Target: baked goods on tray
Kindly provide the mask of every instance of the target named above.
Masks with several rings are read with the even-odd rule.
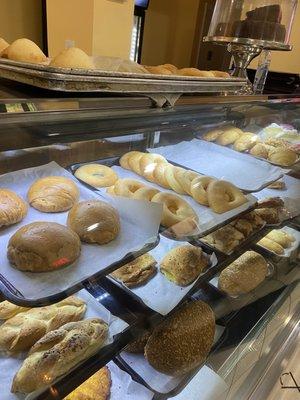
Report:
[[[38,64],[46,62],[47,58],[40,48],[31,40],[25,38],[21,38],[14,41],[7,49],[7,58],[11,60]]]
[[[80,237],[81,241],[89,243],[106,244],[116,239],[120,231],[120,220],[118,212],[116,209],[107,203],[99,200],[86,200],[75,204],[69,212],[68,214],[67,223],[68,227]]]
[[[6,320],[13,317],[18,314],[29,310],[29,308],[24,307],[13,304],[6,300],[0,302],[0,321],[2,320]]]
[[[86,69],[87,70],[95,69],[95,66],[91,58],[84,51],[79,48],[73,47],[64,50],[60,53],[50,62],[50,66],[62,68]]]
[[[232,183],[220,180],[218,181],[214,181],[209,184],[207,188],[207,196],[209,205],[212,210],[217,213],[223,213],[236,208],[240,206],[248,201],[246,197],[242,192],[242,191],[232,184]]]
[[[295,237],[284,230],[278,229],[279,230],[274,230],[270,231],[267,235],[258,242],[256,243],[260,246],[278,255],[283,255],[285,250],[291,247],[295,241]]]
[[[16,268],[23,271],[40,272],[57,270],[57,269],[71,264],[77,260],[80,255],[81,245],[78,235],[70,229],[60,224],[52,222],[33,222],[18,229],[9,240],[7,252],[7,256],[11,264]]]
[[[81,166],[76,170],[74,175],[79,179],[83,181],[96,188],[101,187],[108,187],[114,185],[118,178],[116,172],[111,168],[104,165],[93,163],[95,164],[86,164]]]
[[[0,55],[1,57],[1,53],[9,46],[9,44],[5,39],[1,38],[0,39]]]
[[[226,78],[230,77],[229,73],[222,71],[207,71],[196,69],[198,68],[188,67],[179,69],[175,66],[169,63],[155,66],[144,66],[145,69],[152,74],[168,75],[187,76],[195,77],[222,78]]]
[[[268,265],[263,256],[253,251],[247,251],[223,270],[220,275],[218,281],[218,285],[219,289],[232,296],[236,296],[250,292],[263,282],[267,275],[268,271]]]
[[[107,400],[110,398],[111,384],[112,384],[111,380],[111,376],[108,366],[102,368],[93,375],[87,380],[79,386],[72,392],[63,399],[65,400]]]
[[[27,194],[28,200],[31,206],[42,212],[60,212],[69,210],[79,198],[79,190],[74,181],[71,179],[61,176],[50,176],[36,180],[30,187]]]
[[[245,236],[239,231],[234,227],[229,224],[207,235],[201,239],[205,243],[209,244],[212,247],[224,253],[228,254],[232,252],[237,246],[245,240]]]
[[[4,226],[8,226],[19,222],[26,216],[28,209],[27,203],[20,197],[14,192],[8,189],[4,189],[0,188],[0,228]]]
[[[136,339],[128,344],[124,349],[124,351],[135,354],[144,353],[144,349],[151,334],[151,333],[152,332],[148,331],[144,333],[137,339]]]
[[[84,301],[74,296],[72,296],[55,304],[43,307],[33,308],[18,314],[6,320],[0,327],[0,350],[3,350],[11,352],[18,352],[27,350],[32,346],[47,333],[56,329],[69,322],[77,321],[83,318],[86,310],[86,306]]]
[[[199,275],[202,272],[208,267],[208,261],[204,255],[201,248],[196,246],[188,245],[183,245],[172,249],[166,254],[160,263],[160,270],[165,276],[169,280],[180,286],[186,286],[192,283]]]
[[[49,332],[33,345],[22,365],[14,377],[11,390],[12,393],[29,393],[49,385],[57,378],[66,373],[78,364],[89,357],[104,345],[108,332],[108,326],[102,319],[92,318],[81,321],[68,323],[53,331]]]
[[[180,375],[188,372],[204,362],[213,344],[215,329],[215,318],[212,310],[209,305],[200,300],[197,300],[184,305],[177,311],[159,325],[155,327],[145,347],[145,357],[153,368],[165,374],[172,375]]]
[[[267,237],[263,237],[259,242],[256,243],[259,245],[274,253],[278,255],[283,255],[284,253],[284,249],[281,245],[276,242],[272,240]]]
[[[120,281],[124,284],[129,287],[135,287],[144,284],[150,280],[154,276],[156,272],[156,260],[148,252],[116,270],[111,273],[111,276]]]

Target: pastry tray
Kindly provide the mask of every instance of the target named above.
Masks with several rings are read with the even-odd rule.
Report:
[[[174,236],[174,234],[162,226],[160,229],[160,233],[169,238],[182,241],[191,241],[207,235],[211,232],[227,224],[238,217],[254,209],[257,202],[255,197],[250,194],[247,195],[248,203],[228,212],[221,214],[217,214],[212,211],[208,207],[202,206],[195,202],[190,196],[184,195],[179,195],[173,191],[165,189],[160,186],[148,181],[131,171],[126,170],[119,166],[119,157],[112,157],[105,159],[73,164],[67,168],[74,174],[77,169],[82,165],[93,163],[97,163],[111,167],[119,174],[120,178],[130,177],[129,178],[138,180],[149,186],[155,187],[159,190],[175,194],[183,198],[196,210],[201,210],[200,220],[203,221],[203,217],[208,219],[205,223],[200,224],[200,231],[193,235],[186,235],[178,237]],[[95,191],[105,196],[106,192],[106,188],[97,189],[81,181],[84,184]],[[106,195],[111,199],[111,196]],[[147,204],[151,204],[148,201]]]
[[[14,61],[0,58],[0,75],[1,77],[44,89],[66,92],[78,92],[105,93],[128,95],[141,95],[149,97],[156,101],[159,106],[163,106],[166,102],[173,105],[180,95],[186,93],[208,93],[215,94],[219,93],[234,94],[240,91],[246,84],[246,79],[242,78],[213,78],[176,76],[114,72],[98,70],[68,69],[60,68],[56,68],[41,64],[32,64]]]
[[[1,262],[0,281],[0,291],[7,300],[20,305],[32,307],[45,305],[56,302],[76,292],[86,285],[91,280],[95,280],[109,273],[155,247],[159,242],[158,230],[161,212],[161,208],[155,210],[140,202],[126,199],[111,202],[119,211],[121,223],[121,231],[117,239],[109,244],[100,246],[96,245],[82,244],[81,254],[78,260],[71,265],[55,271],[38,273],[22,272],[12,267],[7,260],[6,249],[9,238],[22,226],[34,221],[49,221],[65,224],[68,212],[58,213],[42,213],[29,206],[27,217],[19,223],[6,228],[0,231],[0,258]],[[14,191],[25,199],[29,186],[37,179],[44,176],[59,175],[75,180],[80,191],[80,199],[95,199],[104,200],[101,196],[83,186],[71,174],[54,162],[49,164],[17,171],[0,176],[0,185]]]

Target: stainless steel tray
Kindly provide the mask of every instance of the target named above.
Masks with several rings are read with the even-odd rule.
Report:
[[[116,72],[97,70],[70,69],[56,68],[41,64],[33,64],[25,63],[4,59],[0,59],[0,77],[23,83],[40,88],[51,90],[67,92],[88,92],[107,93],[129,95],[140,95],[149,97],[155,101],[159,107],[168,103],[173,105],[180,96],[185,93],[193,94],[191,93],[231,94],[238,93],[246,84],[246,80],[241,78],[216,78],[173,76]]]

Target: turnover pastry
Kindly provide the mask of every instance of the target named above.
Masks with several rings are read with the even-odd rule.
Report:
[[[49,332],[33,345],[22,365],[14,377],[11,390],[12,393],[29,393],[52,384],[55,379],[68,372],[78,364],[87,359],[103,346],[108,334],[108,326],[102,319],[92,318],[81,321],[68,323],[56,330]]]
[[[277,147],[269,151],[268,156],[268,160],[281,166],[291,166],[296,162],[298,157],[297,153],[290,149]]]
[[[122,282],[129,287],[135,287],[144,284],[150,280],[154,276],[156,272],[156,260],[149,254],[147,253],[143,255],[128,263],[115,271],[111,273],[111,276],[118,280]]]
[[[145,356],[151,366],[157,370],[165,374],[178,376],[186,373],[192,370],[205,361],[210,351],[213,344],[215,329],[215,318],[212,310],[209,305],[200,300],[196,300],[184,305],[176,312],[159,325],[155,327],[145,347]]]
[[[62,68],[66,68],[85,69],[89,70],[95,68],[95,66],[91,59],[84,51],[76,47],[72,47],[64,50],[60,53],[51,61],[50,66]]]
[[[259,245],[269,250],[278,255],[280,255],[284,254],[284,249],[281,245],[274,241],[270,239],[266,236],[256,243]]]
[[[25,38],[21,38],[14,41],[7,49],[7,57],[11,60],[24,62],[31,63],[42,63],[48,60],[47,58],[40,48],[31,40]]]
[[[116,172],[111,168],[104,165],[98,164],[87,164],[78,168],[75,172],[75,176],[79,179],[87,183],[92,186],[97,187],[108,187],[114,185],[118,178]]]
[[[236,208],[240,206],[248,201],[246,197],[241,190],[229,182],[220,180],[218,181],[214,181],[209,184],[207,190],[207,195],[208,203],[210,207],[214,212],[219,213],[223,213]]]
[[[21,197],[20,197],[14,192],[10,190],[6,189],[0,189],[0,228],[4,226],[8,226],[16,223],[21,221],[26,215],[28,210],[28,206]]]
[[[166,277],[169,280],[180,286],[186,286],[192,283],[199,275],[202,272],[207,268],[208,262],[205,256],[204,256],[201,248],[190,245],[183,245],[175,248],[171,250],[165,255],[160,264],[160,270]]]
[[[266,237],[271,240],[279,244],[284,248],[289,248],[295,240],[294,236],[283,230],[273,230],[267,234]]]
[[[61,176],[51,176],[39,179],[32,184],[27,194],[28,200],[31,206],[42,212],[60,212],[68,210],[75,204],[79,197],[79,190],[74,181],[68,178]]]
[[[218,250],[224,253],[228,254],[232,252],[245,238],[244,234],[231,225],[229,224],[213,232],[206,236],[201,239],[203,242],[208,244]]]
[[[77,260],[80,255],[81,247],[80,239],[77,234],[68,228],[60,224],[52,222],[34,222],[19,228],[10,239],[8,245],[7,256],[11,264],[17,269],[23,271],[40,272],[57,270],[57,269],[71,264]]]
[[[99,200],[87,200],[75,204],[69,212],[68,214],[67,223],[68,227],[78,235],[83,242],[89,243],[106,244],[117,238],[120,231],[120,218],[117,210],[107,203]]]
[[[221,290],[230,295],[235,296],[249,292],[257,287],[266,278],[268,271],[268,266],[266,261],[263,256],[253,251],[247,251],[241,256],[222,271],[219,277],[218,286]]]

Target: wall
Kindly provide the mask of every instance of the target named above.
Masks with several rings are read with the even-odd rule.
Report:
[[[151,0],[146,15],[144,31],[144,36],[142,52],[142,63],[146,65],[154,65],[166,63],[172,63],[180,67],[190,66],[191,55],[195,31],[197,14],[199,5],[199,0]]]
[[[41,48],[42,44],[42,11],[41,2],[36,0],[0,0],[0,37],[2,37],[10,43],[16,39],[19,38],[25,37],[30,39],[37,43]]]

